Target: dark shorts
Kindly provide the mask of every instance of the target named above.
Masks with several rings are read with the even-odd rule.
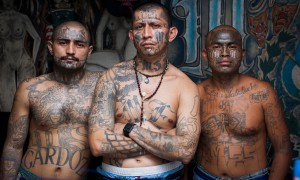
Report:
[[[204,168],[197,164],[194,169],[193,172],[193,180],[268,180],[269,175],[269,171],[268,168],[252,173],[248,175],[237,178],[225,178],[214,176],[207,172]]]
[[[32,173],[21,165],[19,169],[19,170],[16,180],[42,180],[42,178],[37,176],[36,175]],[[86,180],[88,178],[84,177],[83,176],[82,180]]]
[[[41,180],[43,179],[35,175],[26,169],[21,165],[19,169],[18,175],[17,176],[17,180]]]
[[[184,165],[180,162],[173,162],[165,164],[156,166],[147,167],[135,168],[121,168],[113,166],[104,163],[103,162],[101,166],[97,167],[97,172],[99,173],[98,178],[100,180],[111,180],[120,179],[133,180],[137,179],[150,180],[178,180],[183,179],[183,171]]]

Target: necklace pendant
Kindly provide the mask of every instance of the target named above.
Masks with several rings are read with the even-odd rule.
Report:
[[[145,97],[146,96],[146,92],[142,92],[142,96]]]
[[[144,81],[147,85],[150,81],[148,77],[147,76],[144,80]]]
[[[142,120],[144,123],[147,119],[147,117],[145,116],[143,116]]]

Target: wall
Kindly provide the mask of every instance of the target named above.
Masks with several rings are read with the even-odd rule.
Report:
[[[194,82],[199,82],[210,77],[211,72],[206,62],[202,61],[200,52],[203,47],[204,35],[211,29],[220,24],[230,24],[237,28],[242,34],[247,55],[242,64],[240,71],[268,82],[272,84],[282,101],[293,147],[293,159],[300,157],[300,48],[300,12],[299,8],[300,0],[202,0],[162,0],[160,1],[170,8],[173,15],[173,24],[179,28],[179,37],[171,44],[169,56],[173,64],[189,75]],[[135,4],[135,0],[75,0],[60,2],[41,0],[21,0],[14,4],[17,12],[27,16],[31,22],[23,25],[27,30],[27,34],[22,36],[25,43],[20,45],[19,51],[26,52],[22,57],[29,62],[34,62],[36,72],[25,76],[33,76],[42,74],[50,71],[49,58],[45,43],[52,30],[51,25],[63,19],[73,18],[75,12],[81,15],[91,28],[95,45],[93,56],[89,59],[87,69],[101,71],[108,68],[113,64],[125,59],[131,59],[134,55],[134,48],[127,37],[127,32],[130,27],[130,7]],[[11,75],[1,74],[0,84],[9,95],[5,94],[1,91],[0,98],[9,99],[7,104],[11,103],[14,90],[18,83],[17,70]],[[1,63],[10,59],[3,55],[4,43],[5,37],[0,32],[1,43]],[[7,21],[7,15],[3,9],[0,15],[0,27]],[[38,41],[35,30],[40,38],[38,53],[35,58],[36,45]],[[7,109],[2,108],[2,112],[9,111],[9,104]],[[11,34],[12,37],[19,38],[18,34]],[[60,15],[60,18],[52,18],[56,15]],[[12,82],[9,86],[4,83]],[[61,14],[54,14],[61,10]],[[7,64],[0,64],[1,68]],[[13,79],[7,81],[8,77]]]

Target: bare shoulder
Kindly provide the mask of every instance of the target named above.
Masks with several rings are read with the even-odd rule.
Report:
[[[250,84],[252,86],[254,86],[257,91],[262,91],[266,90],[270,91],[274,91],[274,89],[270,83],[262,80],[260,80],[256,78],[246,75],[241,75],[241,81],[245,83]]]
[[[128,72],[132,72],[134,65],[133,60],[128,60],[121,62],[114,65],[111,69],[113,71],[119,74],[120,72],[121,74],[125,73],[127,74]]]
[[[196,83],[200,96],[201,95],[206,91],[204,91],[205,87],[211,84],[211,79],[210,78],[203,81]]]
[[[102,76],[103,72],[98,72],[90,71],[86,71],[86,78],[91,81],[96,81]]]
[[[170,72],[169,74],[170,76],[174,76],[176,78],[176,82],[179,87],[180,85],[180,88],[185,89],[193,88],[197,88],[196,84],[183,72],[176,67],[172,65],[170,65],[169,68]]]
[[[103,72],[101,76],[104,76],[105,80],[106,78],[110,79],[114,79],[115,77],[126,76],[132,73],[133,67],[133,60],[129,60],[125,61],[115,64],[110,68]]]
[[[25,89],[30,86],[34,84],[38,84],[49,80],[49,74],[44,74],[36,77],[30,78],[24,80],[19,84],[18,89]]]

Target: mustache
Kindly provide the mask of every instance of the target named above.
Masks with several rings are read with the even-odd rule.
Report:
[[[78,58],[74,56],[63,56],[59,58],[62,60],[68,60],[79,61],[79,58]]]

